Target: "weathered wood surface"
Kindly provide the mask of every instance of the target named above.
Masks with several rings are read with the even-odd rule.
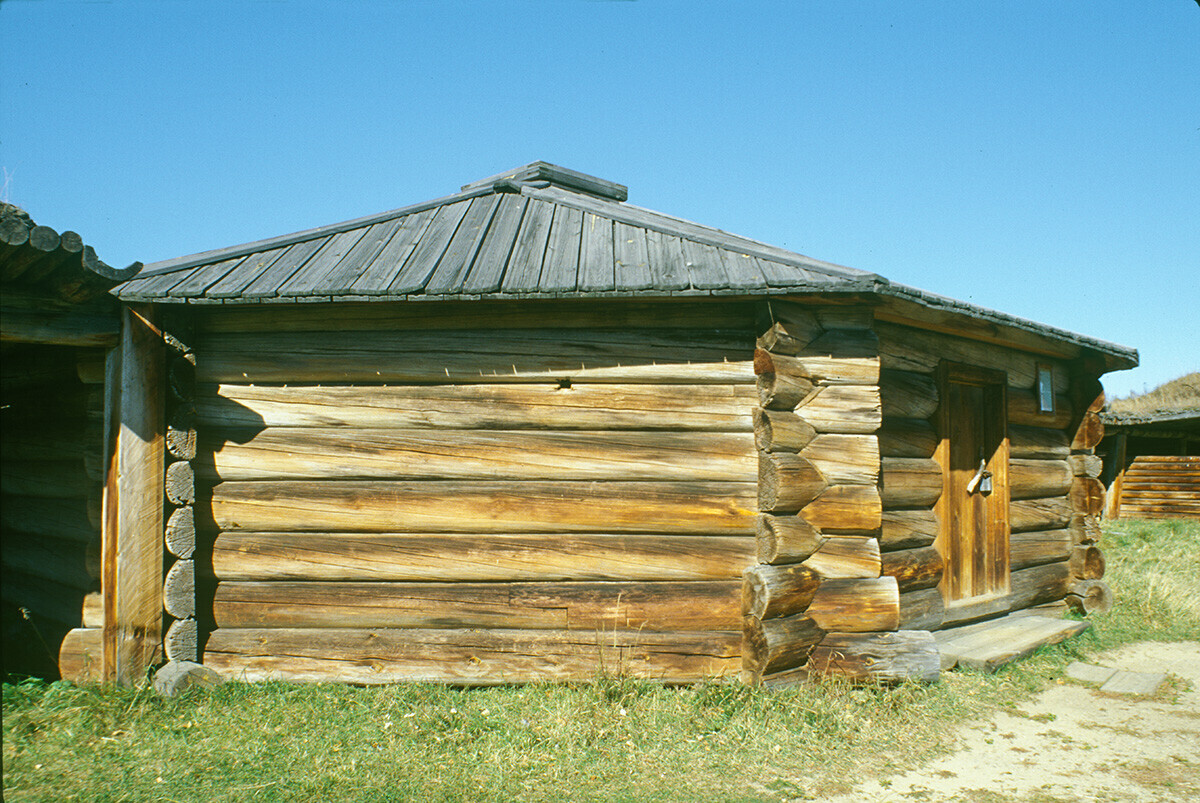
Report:
[[[1098,456],[1091,454],[1071,454],[1067,459],[1073,473],[1076,477],[1098,478],[1103,470],[1103,460]]]
[[[1063,561],[1012,571],[1010,577],[1010,592],[1008,602],[1008,611],[1024,608],[1061,599],[1066,595],[1071,579],[1069,567],[1066,561]]]
[[[84,596],[82,608],[82,627],[87,628],[102,628],[104,623],[104,601],[102,592],[96,591]]]
[[[941,468],[935,460],[924,458],[882,458],[881,496],[884,508],[930,508],[942,494],[943,480]]]
[[[1011,425],[1008,429],[1011,457],[1024,459],[1061,460],[1067,459],[1070,453],[1070,442],[1063,430],[1040,427]]]
[[[1105,502],[1105,490],[1103,485],[1098,479],[1087,477],[1074,477],[1069,486],[1070,501],[1074,513],[1097,516],[1103,513]]]
[[[794,564],[785,566],[756,566],[749,569],[743,574],[742,613],[760,619],[768,619],[802,613],[808,606],[821,580],[820,574],[807,566]]]
[[[756,302],[718,300],[646,301],[616,301],[599,305],[593,300],[551,300],[527,299],[516,305],[509,301],[440,302],[432,305],[361,303],[327,303],[302,305],[232,306],[199,311],[198,327],[208,333],[224,333],[352,331],[374,333],[380,330],[442,331],[468,328],[483,330],[510,330],[549,325],[559,329],[603,330],[652,329],[716,329],[752,333]]]
[[[942,580],[944,563],[939,551],[930,545],[916,548],[886,552],[882,556],[881,575],[896,577],[900,593],[934,587]]]
[[[931,683],[937,681],[940,673],[940,656],[935,640],[928,631],[904,630],[895,632],[873,633],[829,633],[812,652],[808,666],[813,674],[839,675],[855,680],[887,682],[913,681]]]
[[[755,352],[754,365],[759,403],[763,408],[784,412],[792,410],[812,394],[815,385],[809,377],[788,371],[794,366],[784,361],[790,358],[777,357],[759,348]]]
[[[934,428],[930,422],[923,419],[901,418],[885,418],[878,434],[879,450],[882,457],[932,458],[936,449],[938,440]]]
[[[1094,613],[1106,613],[1110,611],[1114,601],[1114,596],[1109,586],[1101,580],[1095,579],[1084,579],[1074,583],[1068,588],[1065,598],[1068,604],[1074,611],[1087,615]]]
[[[1069,561],[1071,573],[1074,577],[1086,580],[1098,580],[1103,578],[1106,568],[1106,562],[1100,549],[1093,545],[1079,545],[1071,548]]]
[[[583,535],[568,533],[480,535],[368,533],[304,533],[226,532],[216,537],[212,553],[212,569],[217,578],[247,580],[444,581],[657,580],[704,580],[737,578],[754,562],[754,538],[725,536]]]
[[[838,485],[828,487],[813,501],[800,510],[801,517],[825,534],[850,534],[875,532],[879,529],[882,515],[882,503],[877,487],[859,485]]]
[[[163,639],[163,645],[165,656],[168,661],[197,661],[199,656],[199,634],[196,619],[175,620],[169,625]]]
[[[879,362],[876,352],[876,340],[873,333],[864,331],[840,330],[826,332],[794,355],[775,353],[758,347],[753,355],[756,374],[792,377],[806,379],[814,384],[876,385],[879,381]]]
[[[196,615],[196,578],[195,565],[192,560],[178,560],[171,565],[166,572],[163,582],[163,608],[172,616],[179,620]]]
[[[879,477],[880,456],[877,437],[870,435],[820,434],[803,449],[802,457],[814,466],[830,485],[876,485]]]
[[[878,430],[882,420],[879,390],[877,386],[847,385],[828,385],[815,388],[796,408],[795,413],[821,433],[870,434]]]
[[[1072,547],[1070,530],[1065,529],[1014,533],[1010,534],[1010,564],[1012,569],[1020,569],[1041,564],[1062,561],[1070,556]]]
[[[754,413],[754,427],[756,446],[765,452],[799,452],[817,437],[816,429],[792,412],[755,408]]]
[[[1073,544],[1077,545],[1098,543],[1102,534],[1099,517],[1086,514],[1073,514],[1068,524],[1068,531],[1070,532]]]
[[[763,620],[748,616],[744,620],[744,638],[742,648],[742,667],[750,676],[751,683],[765,674],[774,673],[801,666],[806,662],[813,648],[824,637],[824,633],[811,618],[803,614]]]
[[[879,540],[881,551],[890,551],[916,548],[931,545],[937,537],[939,525],[936,514],[930,510],[887,510],[882,513],[881,534]]]
[[[1104,427],[1097,411],[1090,410],[1084,411],[1072,437],[1071,446],[1072,450],[1085,450],[1095,448],[1103,438]]]
[[[653,330],[594,331],[565,329],[516,329],[503,331],[375,331],[367,338],[356,332],[267,332],[248,334],[213,334],[200,337],[195,351],[203,356],[195,369],[198,382],[301,383],[313,382],[463,383],[526,382],[540,380],[583,382],[722,384],[755,382],[752,336],[709,330]]]
[[[830,537],[802,564],[815,572],[823,579],[834,578],[877,578],[880,574],[881,564],[878,540],[874,537],[868,536],[836,535]]]
[[[759,453],[758,493],[758,509],[764,512],[781,513],[796,512],[819,495],[828,485],[827,481],[811,462],[800,455],[789,453]]]
[[[756,530],[756,550],[759,563],[776,565],[797,563],[806,559],[827,539],[806,520],[797,516],[782,516],[760,515],[757,521]]]
[[[167,550],[176,557],[187,559],[193,556],[196,540],[194,513],[192,506],[178,508],[171,513],[165,526],[164,539]]]
[[[1067,525],[1073,515],[1070,504],[1066,496],[1055,496],[1049,498],[1014,500],[1010,503],[1009,512],[1010,530],[1015,532],[1058,529]]]
[[[898,370],[883,370],[880,376],[880,392],[883,417],[889,418],[929,419],[937,410],[939,401],[938,386],[930,375]]]
[[[95,492],[98,484],[88,477],[83,460],[47,460],[21,461],[10,459],[6,452],[3,467],[0,471],[0,490],[4,495],[58,499],[83,498]]]
[[[770,313],[772,317],[769,327],[757,340],[758,347],[778,354],[794,356],[803,351],[806,346],[822,334],[824,330],[811,311],[798,309],[793,312],[782,312],[778,302],[772,301]]]
[[[1051,412],[1044,412],[1040,410],[1038,398],[1032,390],[1019,390],[1010,386],[1007,393],[1008,420],[1010,425],[1047,428],[1048,429],[1065,430],[1072,422],[1074,417],[1069,396],[1061,394],[1055,396],[1055,410]]]
[[[0,598],[14,606],[27,609],[33,614],[70,627],[78,627],[82,620],[82,603],[87,589],[78,588],[53,580],[31,574],[11,566],[5,566],[0,581]]]
[[[63,679],[76,683],[97,683],[103,681],[103,628],[76,628],[69,631],[60,646],[58,658],[58,668]]]
[[[191,462],[182,460],[170,463],[166,466],[164,490],[167,498],[173,505],[191,505],[195,500],[195,474]]]
[[[333,530],[387,532],[651,532],[688,534],[753,533],[757,506],[755,483],[663,482],[454,482],[448,481],[414,482],[353,481],[321,484],[301,481],[223,482],[212,488],[212,511],[217,526],[223,530]]]
[[[1045,460],[1009,459],[1008,480],[1010,496],[1013,500],[1032,499],[1064,495],[1070,491],[1072,483],[1072,474],[1069,464],[1064,460]]]
[[[165,447],[168,454],[173,458],[179,460],[195,460],[197,453],[197,434],[193,413],[189,410],[185,412],[177,411],[168,422],[165,434]]]
[[[70,540],[28,535],[6,530],[4,534],[3,549],[1,553],[3,566],[17,569],[35,577],[39,577],[78,589],[89,590],[97,587],[98,561],[98,539],[93,543],[85,544]]]
[[[334,428],[269,428],[242,442],[226,440],[213,451],[213,472],[202,477],[221,480],[328,479],[473,479],[485,477],[491,480],[679,480],[755,482],[758,461],[750,433],[594,431],[489,431]]]
[[[901,325],[887,321],[877,321],[875,326],[880,342],[880,356],[883,369],[894,369],[926,373],[933,373],[941,361],[946,360],[1006,372],[1009,388],[1022,389],[1034,387],[1037,377],[1038,362],[1045,362],[1044,356],[962,337],[960,325],[954,333],[943,333]],[[1066,364],[1053,360],[1052,365],[1055,388],[1063,391],[1069,387],[1070,377]]]
[[[898,585],[895,577],[822,580],[806,612],[820,628],[828,631],[859,632],[895,631],[899,626],[900,609]]]
[[[1091,625],[1081,622],[1069,622],[1044,617],[1011,614],[999,619],[940,632],[936,635],[944,669],[961,666],[992,673],[999,668],[1044,646],[1058,643],[1087,629]]]
[[[923,630],[932,631],[941,628],[945,615],[945,606],[941,592],[936,588],[927,588],[900,594],[900,630]]]
[[[463,629],[221,628],[208,637],[202,663],[228,678],[249,681],[276,679],[318,682],[338,681],[352,683],[435,682],[480,685],[547,680],[592,680],[601,672],[677,682],[693,682],[721,676],[735,676],[741,669],[742,632],[693,632],[659,633],[635,630],[598,633],[575,631],[502,629]]]
[[[654,631],[736,630],[741,626],[740,599],[742,583],[737,580],[686,582],[435,583],[273,581],[269,582],[223,581],[215,587],[212,616],[219,628],[293,627],[446,628],[490,628],[572,630],[589,632],[631,629]]]
[[[270,427],[434,428],[439,429],[660,430],[749,432],[753,430],[751,415],[758,396],[752,383],[738,385],[572,384],[568,388],[553,382],[524,385],[442,385],[330,387],[294,386],[284,387],[231,384],[198,386],[196,401],[199,425],[223,430],[228,428],[255,429]]]

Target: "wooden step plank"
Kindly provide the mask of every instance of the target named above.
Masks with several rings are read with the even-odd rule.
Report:
[[[1090,623],[1071,620],[1051,619],[1038,616],[1008,616],[964,628],[941,631],[935,634],[941,651],[943,668],[956,665],[992,673],[1008,663],[1030,654],[1042,646],[1058,643],[1089,628]]]

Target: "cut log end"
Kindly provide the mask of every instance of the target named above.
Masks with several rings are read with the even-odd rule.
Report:
[[[1103,614],[1110,611],[1114,602],[1114,597],[1109,586],[1101,580],[1082,580],[1070,588],[1069,592],[1066,596],[1066,601],[1073,611],[1086,615],[1097,613]]]

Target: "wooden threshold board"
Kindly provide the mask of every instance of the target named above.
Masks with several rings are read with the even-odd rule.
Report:
[[[1018,613],[983,622],[934,632],[941,655],[941,666],[943,670],[958,666],[991,672],[1046,645],[1059,643],[1088,629],[1091,625],[1087,622],[1049,618],[1041,616]]]

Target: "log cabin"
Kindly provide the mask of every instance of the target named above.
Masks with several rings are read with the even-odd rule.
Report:
[[[1105,436],[1098,450],[1104,462],[1104,477],[1108,491],[1106,517],[1114,520],[1122,517],[1139,518],[1177,518],[1200,519],[1200,408],[1193,407],[1141,413],[1107,410],[1101,416],[1105,429]]]
[[[0,205],[0,511],[0,579],[3,673],[58,678],[60,648],[70,631],[103,625],[101,515],[106,465],[112,440],[104,394],[117,386],[105,381],[112,364],[106,361],[120,340],[122,308],[107,291],[140,271],[141,262],[119,270],[102,262],[77,233],[37,225],[22,209],[6,203]],[[68,648],[61,673],[70,677],[89,676],[94,668],[69,663],[84,654]]]
[[[1059,618],[1068,605],[1087,612],[1110,604],[1098,540],[1101,374],[1137,364],[1134,350],[966,304],[627,203],[626,186],[542,162],[467,184],[453,195],[356,220],[149,265],[113,292],[128,308],[120,355],[126,374],[141,373],[118,450],[143,472],[117,490],[143,513],[113,520],[119,556],[130,542],[139,616],[75,630],[62,650],[120,679],[144,670],[133,653],[109,658],[120,643],[160,640],[167,659],[200,661],[228,678],[379,683],[412,680],[470,684],[586,679],[611,672],[681,684],[719,676],[778,686],[830,673],[879,681],[934,680],[945,666],[994,664],[1087,626]]]

